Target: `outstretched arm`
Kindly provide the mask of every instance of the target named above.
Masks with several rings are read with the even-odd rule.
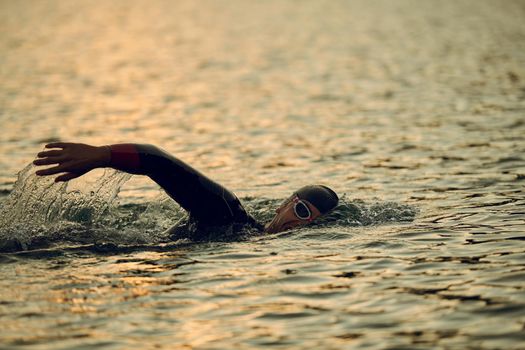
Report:
[[[46,147],[53,149],[37,153],[39,158],[34,161],[34,165],[55,165],[52,167],[36,171],[36,175],[48,175],[61,174],[54,181],[67,181],[80,176],[96,168],[108,167],[134,174],[147,175],[158,184],[176,201],[195,218],[202,223],[218,225],[247,221],[248,217],[236,196],[231,192],[185,163],[153,145],[129,144],[120,144],[100,147],[75,143],[49,143]]]

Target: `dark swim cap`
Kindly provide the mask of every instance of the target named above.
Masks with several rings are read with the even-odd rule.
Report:
[[[339,198],[335,192],[331,189],[325,186],[321,185],[311,185],[300,188],[295,194],[301,199],[306,200],[312,204],[318,209],[321,214],[325,214],[337,206]]]

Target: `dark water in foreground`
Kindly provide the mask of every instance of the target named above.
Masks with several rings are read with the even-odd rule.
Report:
[[[248,349],[255,348],[304,349],[521,349],[525,341],[525,32],[523,2],[459,1],[447,2],[387,1],[40,1],[0,2],[0,262],[0,349]],[[282,198],[303,184],[322,182],[344,196],[333,215],[317,225],[275,235],[248,235],[223,242],[168,241],[165,230],[184,218],[182,211],[145,179],[102,170],[64,186],[36,177],[28,164],[47,141],[70,140],[98,144],[132,141],[158,144],[235,191],[258,220],[267,221]]]

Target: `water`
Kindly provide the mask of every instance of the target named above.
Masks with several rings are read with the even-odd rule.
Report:
[[[322,349],[362,348],[523,349],[525,321],[525,196],[525,34],[523,2],[460,1],[435,3],[412,1],[279,1],[33,1],[0,3],[0,189],[1,193],[0,224],[0,349],[93,349],[148,348],[240,349],[251,348]],[[341,206],[321,224],[271,236],[254,235],[227,242],[168,241],[164,231],[185,217],[183,212],[146,179],[101,170],[62,186],[34,176],[30,163],[43,144],[56,139],[90,143],[145,142],[160,145],[234,191],[255,217],[265,222],[281,199],[304,184],[322,182],[344,195]]]

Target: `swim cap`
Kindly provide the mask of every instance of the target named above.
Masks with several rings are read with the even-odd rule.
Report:
[[[306,200],[312,204],[318,209],[321,214],[325,214],[337,206],[339,198],[335,192],[331,189],[326,186],[322,185],[310,185],[303,187],[294,193],[301,199]]]

